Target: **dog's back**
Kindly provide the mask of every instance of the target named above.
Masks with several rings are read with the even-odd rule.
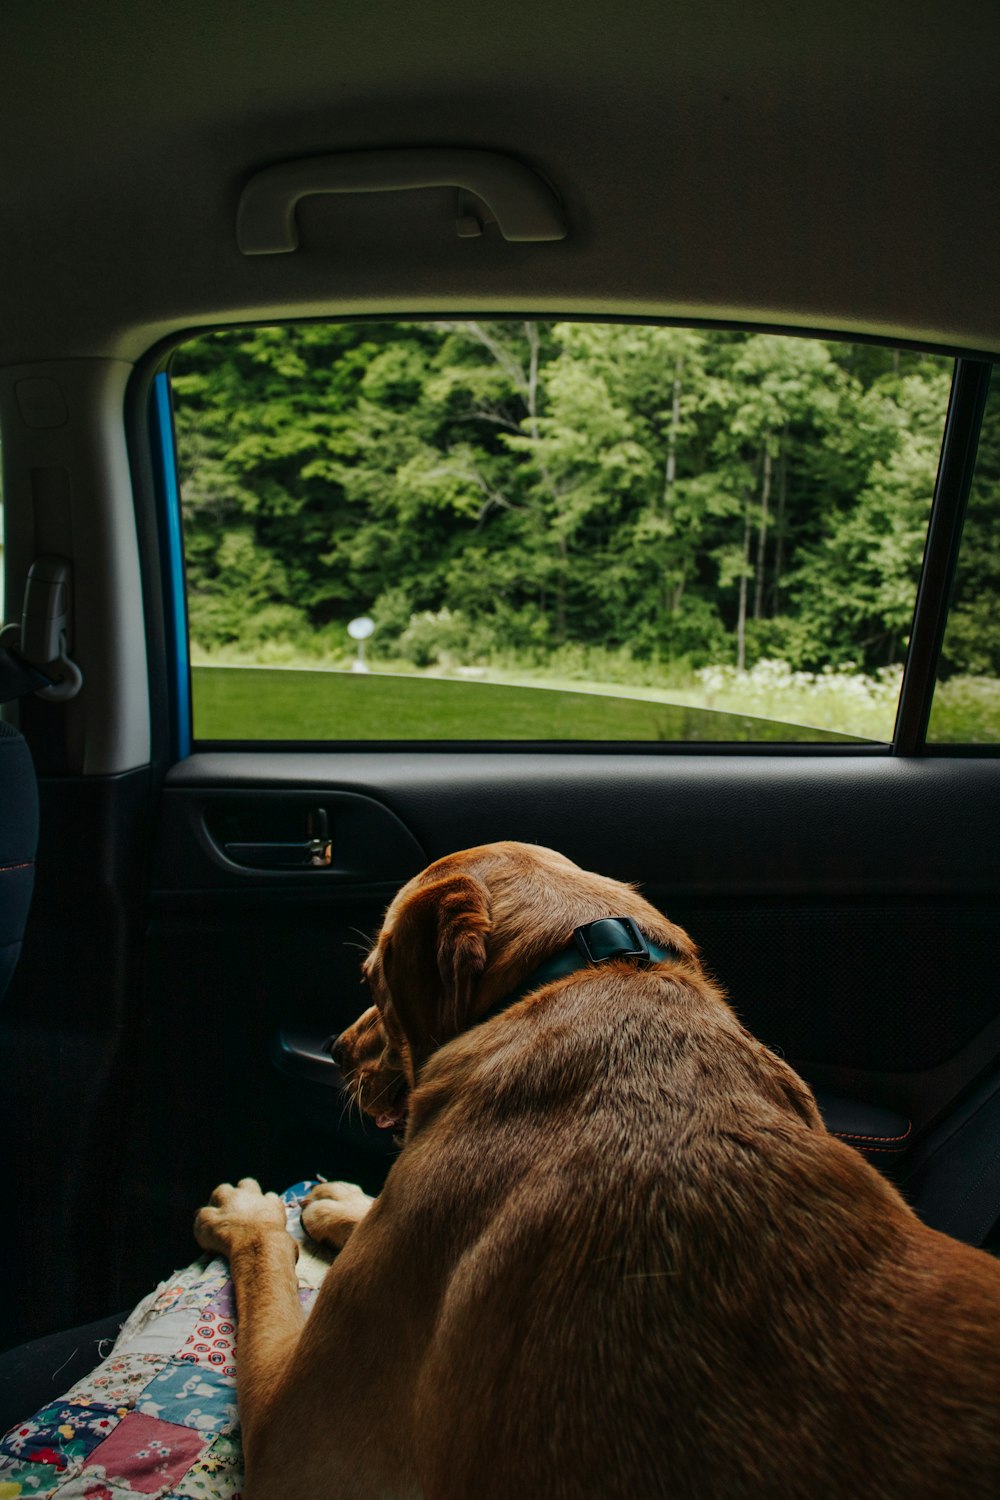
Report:
[[[1000,1495],[1000,1270],[995,1261],[924,1229],[893,1188],[823,1127],[810,1095],[794,1073],[746,1033],[704,980],[613,965],[579,976],[457,1040],[428,1064],[412,1101],[412,1131],[393,1186],[396,1206],[422,1221],[420,1236],[448,1266],[429,1344],[418,1374],[412,1434],[428,1497],[699,1497],[982,1497]]]
[[[356,1190],[334,1184],[303,1212],[309,1233],[337,1235],[345,1213],[355,1227],[328,1275],[278,1401],[267,1399],[272,1447],[256,1460],[268,1498],[295,1467],[299,1493],[442,1500],[636,1500],[937,1500],[1000,1496],[1000,1264],[923,1227],[896,1191],[856,1153],[827,1133],[806,1084],[744,1030],[701,966],[694,942],[632,889],[535,846],[498,843],[440,859],[398,893],[364,967],[374,1005],[336,1043],[357,1104],[391,1126],[410,1113],[403,1149],[378,1200],[357,1210]],[[539,983],[539,967],[563,955],[575,929],[625,917],[662,956],[644,970],[623,958]],[[305,1410],[311,1439],[297,1441]]]

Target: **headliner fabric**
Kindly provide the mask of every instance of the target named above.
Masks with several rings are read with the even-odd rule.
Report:
[[[202,1257],[158,1286],[128,1317],[107,1357],[59,1397],[11,1428],[0,1443],[0,1500],[59,1497],[65,1500],[123,1500],[131,1494],[173,1500],[239,1500],[243,1475],[235,1380],[237,1322],[232,1285],[224,1259]],[[284,1192],[288,1229],[301,1244],[297,1268],[300,1302],[309,1312],[332,1256],[306,1237],[300,1221],[301,1201],[314,1183],[302,1182]]]

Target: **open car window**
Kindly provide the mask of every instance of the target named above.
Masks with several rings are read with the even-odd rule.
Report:
[[[262,327],[201,335],[175,350],[171,368],[187,586],[194,733],[197,740],[372,741],[890,742],[893,730],[952,378],[952,361],[938,355],[764,333],[554,321],[496,322],[469,320]]]
[[[1000,740],[1000,531],[1000,386],[994,371],[985,407],[965,517],[928,731],[930,744],[999,744]]]

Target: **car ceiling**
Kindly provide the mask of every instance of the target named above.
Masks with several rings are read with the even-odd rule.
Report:
[[[25,0],[6,8],[0,104],[3,170],[0,358],[5,364],[78,354],[135,358],[158,337],[202,321],[372,311],[590,312],[741,320],[915,339],[978,350],[1000,349],[1000,286],[993,267],[1000,230],[996,65],[1000,56],[1000,9],[990,0],[873,5],[870,0],[830,0],[822,6],[781,6],[770,0],[652,0],[615,7],[589,0],[509,0],[502,7],[428,0],[208,4],[187,0],[156,8],[112,0],[67,7],[64,0]],[[452,190],[306,201],[300,212],[303,246],[295,255],[243,257],[235,246],[235,215],[241,187],[256,169],[278,161],[331,152],[395,146],[463,146],[505,152],[540,170],[561,196],[571,231],[560,244],[506,244],[493,229],[474,241],[456,237]]]

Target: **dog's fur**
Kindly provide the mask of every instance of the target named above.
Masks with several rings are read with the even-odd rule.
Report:
[[[239,1310],[238,1386],[250,1500],[425,1496],[425,1500],[638,1500],[642,1497],[913,1500],[1000,1495],[1000,1263],[923,1226],[892,1185],[824,1128],[809,1090],[793,1071],[745,1031],[703,970],[691,940],[628,886],[584,871],[552,851],[508,842],[441,859],[399,892],[364,968],[375,1004],[340,1040],[349,1082],[365,1111],[394,1121],[409,1097],[404,1146],[377,1201],[342,1183],[317,1187],[302,1217],[312,1237],[342,1247],[303,1329],[282,1205],[251,1182],[218,1188],[195,1222],[199,1244],[230,1256]],[[479,1026],[471,1023],[569,942],[575,926],[606,915],[630,915],[649,939],[681,955],[643,970],[624,960],[581,971],[537,990]]]

